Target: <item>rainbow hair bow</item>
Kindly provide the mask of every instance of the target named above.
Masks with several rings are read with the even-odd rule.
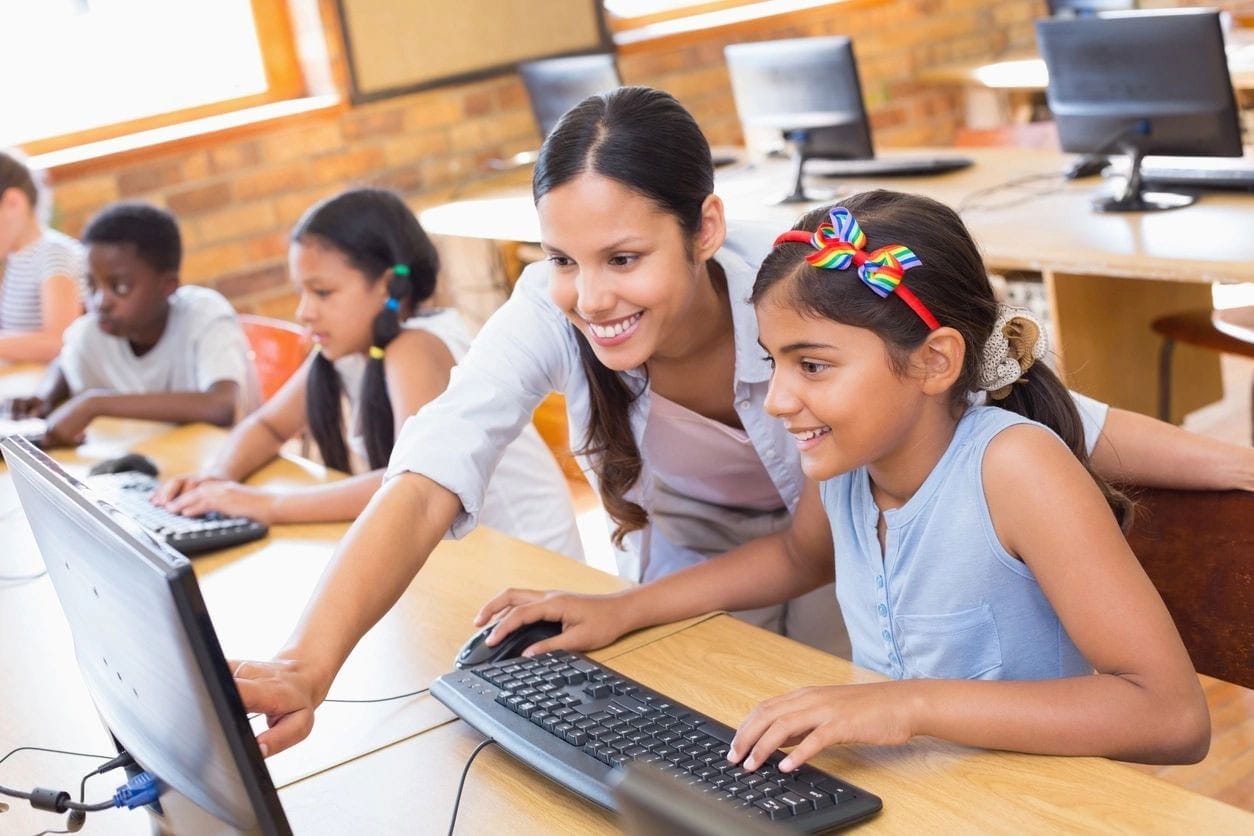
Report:
[[[850,211],[843,207],[835,207],[829,212],[830,221],[822,224],[812,233],[800,230],[790,230],[780,235],[774,242],[775,246],[788,242],[809,244],[815,251],[806,255],[806,262],[821,269],[843,270],[855,264],[859,278],[878,295],[882,298],[894,293],[910,306],[931,330],[939,328],[939,323],[929,310],[901,281],[905,271],[922,263],[912,250],[900,244],[888,244],[868,253],[864,249],[867,238]]]

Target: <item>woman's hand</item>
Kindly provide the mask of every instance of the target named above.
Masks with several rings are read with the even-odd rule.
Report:
[[[264,662],[231,660],[227,662],[233,673],[234,680],[247,712],[265,714],[268,730],[257,736],[257,741],[264,758],[282,751],[309,736],[314,720],[314,710],[326,694],[319,692],[313,678],[305,673],[299,662],[288,660],[275,660]]]
[[[780,771],[793,771],[825,748],[837,744],[897,745],[906,743],[913,735],[907,681],[850,685],[808,687],[763,702],[753,709],[737,731],[728,754],[729,762],[738,763],[743,757],[745,769],[752,771],[766,761],[776,749],[787,746],[797,746],[780,764]]]
[[[164,503],[164,507],[173,513],[194,517],[214,512],[231,517],[246,517],[268,525],[274,523],[277,495],[261,489],[226,480],[206,480]]]
[[[475,626],[482,626],[499,617],[496,627],[487,639],[488,646],[495,646],[506,636],[525,624],[547,620],[561,623],[563,628],[559,635],[532,645],[523,654],[529,656],[554,650],[582,651],[598,648],[609,644],[636,627],[632,622],[625,593],[594,595],[514,589],[506,589],[483,606],[474,619]]]

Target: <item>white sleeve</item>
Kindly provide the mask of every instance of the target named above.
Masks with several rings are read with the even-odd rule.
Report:
[[[233,311],[228,314],[215,315],[202,325],[193,339],[196,384],[198,391],[206,391],[215,383],[223,380],[236,382],[240,386],[241,396],[248,392],[251,362],[247,340]]]
[[[548,265],[542,262],[528,266],[510,299],[493,314],[476,336],[465,358],[453,369],[447,390],[406,421],[394,446],[384,479],[406,472],[422,474],[459,496],[463,509],[449,532],[460,538],[476,526],[490,478],[505,451],[531,419],[534,409],[549,392],[562,389],[578,362],[575,339],[569,323],[547,298]]]
[[[88,388],[88,378],[93,376],[87,367],[90,358],[94,356],[87,343],[96,326],[94,316],[89,313],[76,318],[64,331],[62,346],[57,358],[57,363],[71,394],[77,394]]]
[[[1091,456],[1103,430],[1110,407],[1106,404],[1072,390],[1070,390],[1082,422],[1086,448]]]

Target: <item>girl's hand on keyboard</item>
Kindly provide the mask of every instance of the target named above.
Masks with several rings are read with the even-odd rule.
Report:
[[[224,481],[219,477],[197,473],[176,476],[162,483],[153,494],[151,500],[154,505],[163,506],[168,506],[171,501],[196,487],[212,481]]]
[[[780,763],[780,771],[792,771],[827,747],[839,744],[897,745],[906,743],[913,735],[908,701],[903,690],[910,683],[898,681],[836,686],[809,687],[766,700],[753,709],[741,725],[732,742],[727,760],[737,763],[744,759],[743,767],[751,771],[757,768],[780,747],[796,745],[795,749]]]
[[[482,607],[474,619],[475,626],[484,626],[499,616],[499,623],[486,642],[493,647],[506,636],[523,625],[538,621],[560,622],[564,630],[558,635],[535,644],[524,655],[530,656],[554,650],[580,651],[598,648],[609,644],[633,628],[626,617],[621,594],[593,595],[518,589],[506,589]]]
[[[208,480],[184,492],[164,505],[170,512],[190,516],[202,516],[212,511],[230,517],[245,517],[267,524],[273,523],[276,495],[260,489],[225,480]]]

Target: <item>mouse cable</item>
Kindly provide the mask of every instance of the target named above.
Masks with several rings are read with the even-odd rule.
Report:
[[[47,570],[45,569],[35,573],[23,575],[0,575],[0,583],[8,583],[15,584],[27,582],[39,579],[47,574]]]
[[[25,746],[15,748],[0,758],[0,764],[16,753],[23,751],[38,751],[82,757],[97,758],[105,761],[82,777],[80,784],[78,803],[69,802],[67,793],[37,789],[31,793],[23,793],[0,787],[0,794],[27,799],[36,809],[49,809],[46,804],[58,806],[64,801],[70,811],[65,830],[44,830],[37,836],[50,836],[54,834],[74,833],[81,829],[85,821],[86,814],[92,807],[84,803],[86,781],[93,777],[115,769],[131,766],[135,763],[129,753],[123,752],[111,758],[109,756],[34,746]],[[116,798],[102,808],[98,804],[95,809],[106,809],[117,805]],[[66,810],[52,810],[60,812]]]
[[[463,769],[458,785],[453,805],[448,832],[448,836],[453,836],[460,802],[468,773],[473,762],[480,752],[490,744],[496,742],[491,738],[485,738],[470,754]]]
[[[363,699],[351,699],[327,698],[322,701],[325,703],[365,704],[392,701],[420,695],[429,692],[429,687],[401,694],[386,697]]]
[[[970,192],[961,199],[955,207],[955,211],[960,212],[1005,209],[1060,191],[1066,184],[1065,176],[1059,172],[1047,172],[1022,175]],[[1004,191],[1014,190],[1041,183],[1046,183],[1045,189],[1035,189],[999,202],[989,202],[980,200]]]

